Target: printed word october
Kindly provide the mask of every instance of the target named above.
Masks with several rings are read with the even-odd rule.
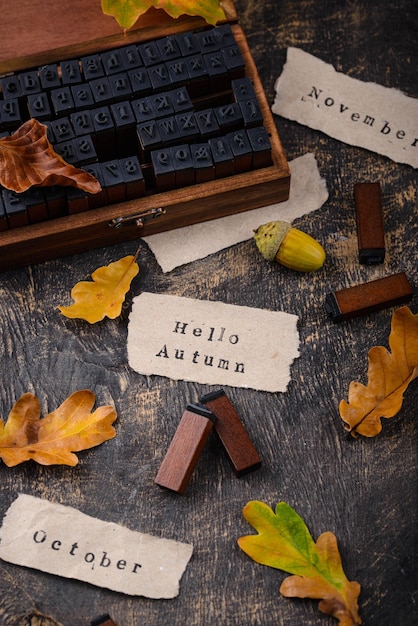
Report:
[[[80,548],[77,542],[69,543],[66,547],[64,542],[59,539],[50,539],[45,531],[41,529],[35,532],[33,536],[33,541],[37,544],[45,544],[45,547],[57,553],[61,551],[64,551],[71,556],[83,561],[92,569],[96,567],[107,568],[115,567],[120,571],[126,570],[130,573],[136,574],[142,566],[138,563],[128,564],[128,560],[120,559],[110,558],[107,551],[101,551],[98,556],[92,552],[85,552],[83,555],[83,549]]]

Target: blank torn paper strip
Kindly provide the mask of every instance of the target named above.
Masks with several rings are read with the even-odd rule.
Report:
[[[272,109],[274,113],[322,132],[349,145],[358,146],[388,157],[396,162],[410,164],[413,168],[418,168],[418,99],[408,97],[398,90],[359,80],[338,72],[330,65],[298,48],[289,47],[287,51],[287,60],[282,73],[276,82],[276,94]]]
[[[128,327],[128,358],[130,366],[140,374],[165,376],[175,380],[191,381],[211,385],[241,387],[273,392],[285,392],[290,379],[290,367],[294,359],[299,356],[299,337],[297,329],[297,316],[283,312],[272,311],[211,301],[204,301],[176,296],[142,293],[134,299]]]
[[[255,230],[259,226],[270,221],[281,220],[291,222],[295,219],[318,209],[329,199],[325,180],[320,175],[315,157],[312,153],[308,153],[289,162],[291,177],[289,198],[287,201],[204,222],[149,236],[144,239],[154,254],[163,272],[168,272],[177,267],[204,257],[236,244],[252,238]]]
[[[88,516],[73,508],[57,504],[21,493],[8,509],[0,531],[0,558],[11,563],[32,568],[67,578],[71,578],[133,596],[143,596],[155,599],[169,599],[178,595],[180,579],[192,555],[193,546],[129,530],[125,527]]]

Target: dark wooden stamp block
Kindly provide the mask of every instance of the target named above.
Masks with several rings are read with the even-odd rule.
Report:
[[[0,116],[1,124],[3,129],[17,129],[18,126],[20,126],[23,120],[21,114],[18,99],[10,99],[8,100],[0,101]],[[38,117],[40,120],[39,116],[35,115],[34,117]]]
[[[122,171],[118,160],[113,160],[101,164],[101,170],[103,178],[103,183],[106,190],[108,201],[110,203],[116,203],[124,201],[126,198],[126,187]]]
[[[62,114],[69,113],[74,111],[74,102],[71,91],[69,86],[51,90],[51,99],[54,110],[57,116]]]
[[[138,158],[135,156],[128,156],[130,157],[119,160],[123,178],[126,186],[126,196],[128,200],[140,197],[145,194],[145,182],[144,177]]]
[[[183,414],[179,424],[155,479],[156,484],[181,494],[185,492],[192,474],[213,427],[216,417],[207,407],[190,403]]]
[[[68,60],[60,63],[62,81],[63,85],[73,85],[81,82],[82,78],[80,66],[78,60]]]
[[[9,228],[18,228],[29,224],[29,219],[25,203],[22,195],[10,190],[2,188],[3,201]]]
[[[228,176],[232,176],[234,173],[234,159],[229,142],[224,137],[215,137],[208,140],[209,145],[215,167],[215,178],[222,178]]]
[[[109,614],[105,614],[96,618],[91,621],[91,626],[117,626],[117,625],[110,616]]]
[[[152,91],[152,87],[147,70],[143,68],[137,68],[127,72],[131,85],[133,94],[137,96],[144,96],[149,95]]]
[[[151,158],[153,169],[155,186],[160,192],[175,188],[175,170],[171,154],[169,148],[157,150],[151,152]]]
[[[394,306],[406,303],[412,299],[413,293],[412,288],[405,273],[402,272],[379,279],[338,291],[327,295],[325,301],[325,307],[326,311],[331,318],[333,322],[339,322]]]
[[[26,95],[37,93],[41,91],[41,87],[38,72],[34,70],[33,71],[21,72],[18,76],[23,94]]]
[[[193,162],[189,145],[186,144],[170,147],[170,152],[173,163],[175,174],[175,184],[176,188],[190,185],[194,183],[194,179]]]
[[[41,222],[48,219],[48,211],[44,191],[42,188],[36,187],[32,187],[21,194],[23,201],[26,206],[28,215],[29,223],[32,224]]]
[[[359,183],[354,185],[354,193],[357,229],[359,254],[359,263],[369,265],[383,263],[385,256],[385,248],[384,229],[381,196],[381,189],[379,183]]]
[[[100,55],[96,54],[86,56],[81,58],[82,71],[86,80],[91,80],[97,78],[103,77],[105,74]]]
[[[260,126],[252,128],[248,128],[247,133],[253,153],[253,157],[252,166],[254,169],[266,167],[270,166],[272,163],[271,149],[271,144],[269,136],[264,126]]]
[[[199,143],[191,145],[191,150],[195,174],[195,182],[198,183],[206,182],[214,179],[215,175],[215,170],[209,144],[205,143]]]
[[[260,468],[262,461],[243,424],[234,406],[223,389],[221,389],[204,395],[200,398],[200,402],[209,408],[216,416],[216,420],[214,425],[215,431],[227,455],[229,461],[235,473],[239,477]]]
[[[58,66],[55,64],[51,64],[40,67],[39,74],[41,85],[43,89],[48,89],[57,88],[61,86],[61,81],[58,70]]]

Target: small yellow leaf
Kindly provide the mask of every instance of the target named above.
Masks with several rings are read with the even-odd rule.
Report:
[[[96,269],[92,275],[93,282],[89,281],[82,281],[76,284],[71,291],[71,295],[75,302],[68,307],[62,306],[58,307],[62,314],[69,318],[78,318],[83,319],[92,324],[102,320],[106,316],[113,320],[120,315],[126,294],[134,277],[140,272],[134,256],[128,255],[106,266]]]
[[[380,433],[382,426],[380,418],[390,418],[396,415],[402,407],[403,395],[411,381],[418,376],[418,314],[414,315],[406,305],[395,311],[392,318],[391,332],[389,338],[390,352],[384,346],[375,346],[369,350],[368,359],[368,382],[367,386],[355,381],[351,382],[349,386],[348,401],[342,400],[339,406],[340,415],[344,423],[344,427],[354,436],[361,435],[369,437],[373,437]]]
[[[24,394],[14,405],[5,424],[0,418],[0,457],[9,468],[31,459],[43,465],[61,464],[75,466],[78,462],[77,456],[72,453],[96,446],[117,435],[112,425],[117,416],[113,406],[101,406],[91,413],[95,400],[95,395],[90,390],[82,390],[74,393],[68,398],[54,411],[42,419],[39,400],[31,393]]]

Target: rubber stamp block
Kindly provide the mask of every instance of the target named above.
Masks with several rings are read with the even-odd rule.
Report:
[[[227,455],[229,461],[236,475],[239,477],[260,468],[262,461],[243,424],[234,406],[222,388],[221,389],[204,395],[200,398],[200,402],[209,408],[216,416],[216,420],[214,426],[215,431]]]
[[[379,183],[360,183],[354,185],[354,193],[358,241],[359,255],[359,263],[369,265],[383,263],[385,256],[385,248],[384,229],[381,196],[381,189]]]
[[[370,313],[386,308],[406,303],[412,299],[413,293],[412,288],[404,272],[396,274],[328,294],[325,301],[325,308],[333,322],[339,322]]]
[[[156,484],[181,494],[185,492],[191,476],[213,427],[216,417],[208,408],[195,404],[189,404],[183,414],[165,457],[155,479]]]

